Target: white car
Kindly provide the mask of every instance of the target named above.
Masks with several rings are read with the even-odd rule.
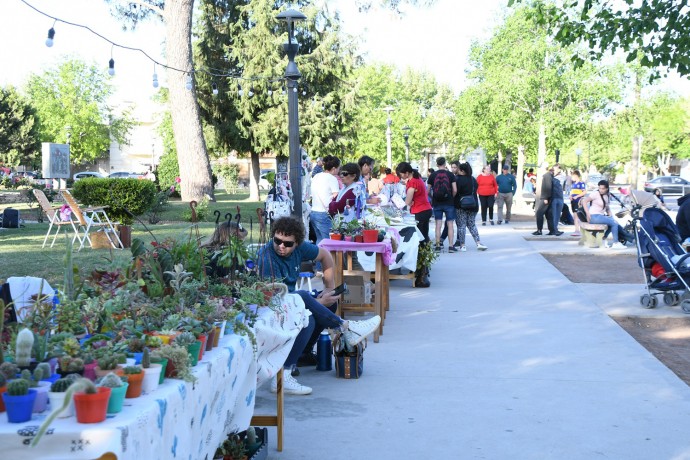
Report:
[[[102,178],[106,177],[102,174],[98,172],[88,171],[82,171],[84,172],[79,172],[74,174],[73,177],[74,181],[85,178],[89,178],[93,177],[98,178]]]

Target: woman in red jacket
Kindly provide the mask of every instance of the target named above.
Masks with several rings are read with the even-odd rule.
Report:
[[[487,164],[483,169],[481,174],[477,178],[478,189],[477,190],[481,207],[482,226],[486,226],[487,209],[488,209],[490,225],[494,225],[493,216],[493,208],[498,189],[496,181],[490,167]]]

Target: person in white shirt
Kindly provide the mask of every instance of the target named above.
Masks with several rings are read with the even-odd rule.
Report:
[[[313,224],[316,235],[316,245],[322,240],[329,237],[331,226],[331,220],[327,210],[330,203],[337,195],[340,188],[337,176],[340,165],[340,160],[336,157],[328,155],[323,158],[323,165],[324,171],[319,173],[314,176],[311,182],[312,208],[310,218]]]

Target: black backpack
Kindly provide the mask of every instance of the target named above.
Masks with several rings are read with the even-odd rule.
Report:
[[[19,228],[19,211],[15,209],[11,208],[7,208],[3,211],[2,218],[2,228]]]
[[[432,196],[435,202],[442,202],[450,200],[452,197],[452,188],[451,184],[450,173],[444,170],[440,170],[436,175],[433,182],[432,189]]]

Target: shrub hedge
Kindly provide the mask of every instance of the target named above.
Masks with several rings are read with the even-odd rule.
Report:
[[[152,205],[157,192],[155,185],[150,181],[146,180],[134,179],[86,178],[75,182],[72,191],[73,196],[81,203],[86,206],[108,206],[108,214],[111,219],[130,226],[133,222],[133,218],[124,210],[126,209],[136,216],[142,215],[150,209]]]

